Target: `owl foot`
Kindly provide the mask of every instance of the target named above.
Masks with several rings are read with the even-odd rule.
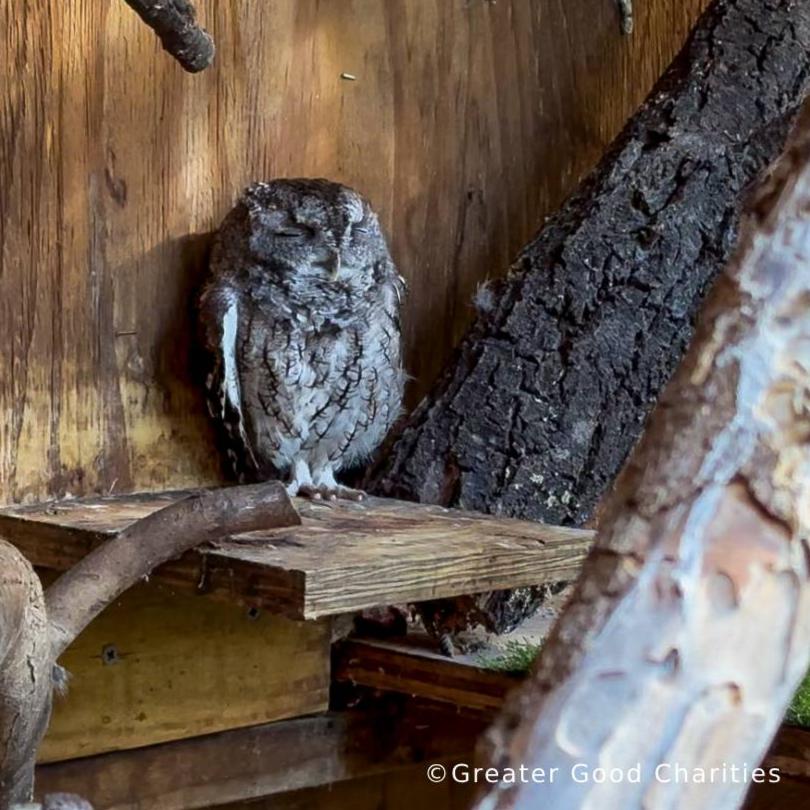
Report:
[[[297,495],[304,498],[315,501],[332,501],[343,500],[360,501],[367,497],[365,493],[361,491],[339,485],[330,486],[322,485],[318,486],[314,485],[306,485],[298,488]]]

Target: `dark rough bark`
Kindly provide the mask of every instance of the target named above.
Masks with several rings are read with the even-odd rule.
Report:
[[[589,179],[525,249],[495,294],[492,310],[480,314],[445,374],[409,420],[393,446],[369,477],[367,488],[381,494],[566,525],[583,525],[609,486],[641,433],[644,421],[691,339],[694,315],[714,277],[725,264],[736,236],[740,205],[748,185],[780,149],[800,101],[810,85],[810,0],[718,0],[707,11],[680,55]],[[484,620],[501,597],[491,598],[477,619]],[[488,622],[498,630],[521,618],[508,612],[506,623]]]
[[[158,36],[164,49],[176,59],[184,69],[192,73],[201,71],[213,62],[215,51],[213,39],[196,21],[196,14],[193,4],[187,0],[124,0]]]

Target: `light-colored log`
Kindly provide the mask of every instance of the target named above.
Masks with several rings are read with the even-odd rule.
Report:
[[[488,739],[487,757],[494,766],[559,768],[560,777],[550,784],[500,782],[478,801],[478,810],[548,806],[560,810],[587,808],[726,810],[740,806],[749,783],[731,770],[757,767],[806,668],[810,651],[810,183],[810,107],[804,113],[793,142],[756,198],[737,259],[715,288],[692,349],[657,408],[644,439],[619,482],[575,594],[548,641],[527,687],[510,705]],[[589,774],[597,767],[617,770],[618,780],[572,779],[572,768],[580,762]],[[691,778],[674,780],[674,766],[682,767]],[[633,766],[639,766],[638,781],[629,777]]]

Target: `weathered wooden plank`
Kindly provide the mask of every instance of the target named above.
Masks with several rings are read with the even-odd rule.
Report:
[[[363,190],[381,213],[395,256],[412,289],[404,319],[413,399],[434,379],[471,316],[471,293],[488,275],[502,273],[542,220],[595,162],[670,60],[707,0],[649,0],[637,4],[635,36],[619,35],[615,2],[392,0],[198,0],[199,19],[217,40],[216,63],[202,74],[190,77],[162,51],[153,35],[123,2],[36,0],[25,3],[0,1],[0,212],[0,501],[214,483],[219,469],[201,398],[190,376],[188,299],[197,282],[206,239],[247,181],[274,176],[328,176]]]
[[[329,785],[304,789],[270,797],[263,800],[219,806],[216,810],[320,810],[411,810],[422,807],[431,810],[468,810],[474,798],[476,786],[470,783],[462,784],[448,779],[440,784],[433,784],[425,777],[425,764],[414,766],[385,773],[375,774]],[[472,755],[468,753],[462,758],[453,758],[440,761],[448,771],[458,762],[469,762]]]
[[[176,594],[154,582],[136,586],[96,619],[59,660],[72,675],[67,698],[56,700],[50,728],[40,749],[40,760],[47,762],[142,746],[323,711],[327,708],[329,685],[329,628],[324,622],[299,622],[193,596]]]
[[[100,755],[80,760],[39,765],[36,785],[41,794],[61,790],[78,792],[93,799],[98,810],[138,810],[155,807],[164,810],[188,810],[227,803],[243,802],[394,771],[416,763],[440,761],[450,757],[470,762],[475,741],[489,724],[488,712],[467,712],[456,707],[410,699],[392,702],[388,697],[371,709],[337,712],[289,720],[133,750]],[[763,767],[780,767],[783,774],[799,774],[806,762],[785,763],[785,756],[808,747],[809,731],[783,727]],[[291,794],[282,807],[313,807],[312,794]],[[763,799],[767,797],[767,784],[755,792]]]
[[[530,584],[559,581],[575,577],[592,539],[590,532],[372,498],[361,504],[343,502],[333,505],[298,502],[303,522],[301,527],[246,534],[191,553],[157,570],[155,577],[178,587],[263,607],[295,617],[307,619],[350,612],[377,605],[408,602]],[[35,565],[64,571],[99,542],[183,493],[165,493],[62,501],[34,507],[10,507],[0,512],[0,534],[20,548]]]
[[[144,807],[165,810],[185,810],[268,796],[391,770],[422,761],[469,753],[486,721],[482,717],[439,706],[423,705],[410,701],[401,702],[386,700],[375,710],[323,714],[149,747],[140,750],[119,752],[73,761],[40,766],[37,773],[37,790],[42,793],[57,791],[75,792],[92,800],[97,810],[139,810]]]

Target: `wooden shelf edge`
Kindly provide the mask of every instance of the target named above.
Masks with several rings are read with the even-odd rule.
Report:
[[[472,763],[475,741],[487,728],[490,717],[484,713],[468,713],[449,704],[383,697],[371,708],[333,712],[148,747],[40,766],[37,770],[37,794],[62,791],[84,794],[95,803],[96,810],[139,810],[144,807],[159,807],[163,810],[189,810],[268,797],[299,789],[317,787],[425,762],[458,759]],[[779,733],[763,767],[779,767],[784,775],[806,777],[810,763],[810,730],[784,726]]]
[[[594,533],[417,504],[373,498],[362,504],[339,503],[330,506],[299,502],[302,526],[236,536],[189,552],[155,571],[154,578],[182,592],[258,607],[295,619],[308,620],[349,613],[382,605],[409,603],[528,585],[538,585],[574,579],[590,547]],[[172,492],[100,497],[0,509],[0,535],[19,548],[35,566],[63,572],[124,527],[188,493]]]
[[[62,791],[77,793],[91,800],[97,810],[137,810],[144,807],[159,807],[163,810],[187,810],[261,798],[304,788],[315,787],[453,756],[470,756],[473,743],[485,726],[483,718],[413,701],[383,700],[373,709],[332,712],[148,747],[39,766],[37,770],[37,794]]]

